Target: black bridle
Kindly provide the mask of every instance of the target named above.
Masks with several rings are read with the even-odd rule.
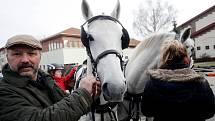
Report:
[[[138,94],[134,94],[130,93],[127,91],[124,96],[124,100],[130,101],[129,102],[129,107],[127,111],[126,107],[124,107],[128,115],[128,119],[127,117],[126,121],[130,121],[131,118],[133,121],[137,121],[141,120],[140,114],[141,112],[140,106],[143,99],[143,92]],[[134,113],[132,113],[132,109],[133,109],[136,104],[136,112]]]
[[[86,47],[87,54],[90,58],[92,66],[92,74],[98,79],[99,78],[97,72],[97,66],[100,60],[106,56],[110,54],[114,54],[119,58],[120,62],[121,69],[123,72],[123,63],[122,56],[117,50],[109,49],[111,50],[106,50],[99,54],[96,58],[97,59],[94,59],[90,50],[90,47]]]
[[[120,65],[123,72],[123,67],[124,63],[123,65],[122,55],[117,51],[112,49],[108,50],[105,51],[100,54],[95,58],[97,59],[94,59],[91,52],[90,47],[86,47],[87,54],[90,58],[92,66],[92,73],[96,78],[98,81],[99,79],[97,71],[97,66],[100,60],[106,56],[110,54],[115,54],[120,60]],[[96,106],[96,102],[98,101],[93,101],[93,103],[91,107],[92,117],[93,121],[95,121],[95,117],[94,113],[97,112],[95,113],[100,113],[101,115],[101,120],[103,121],[104,119],[103,115],[105,114],[103,113],[109,113],[110,117],[111,117],[111,121],[117,121],[116,116],[116,114],[111,110],[118,104],[116,103],[108,102],[107,104],[103,105]],[[94,94],[93,97],[94,99]],[[97,111],[98,110],[100,111]],[[102,110],[104,111],[101,111]]]
[[[98,81],[99,79],[97,71],[97,66],[100,60],[106,56],[110,54],[114,54],[119,58],[120,62],[121,70],[123,71],[125,65],[122,58],[122,54],[120,53],[116,50],[112,49],[106,50],[101,53],[94,59],[91,52],[90,46],[86,46],[87,55],[89,56],[92,66],[92,73],[96,78]],[[109,115],[111,119],[111,121],[117,121],[116,115],[115,112],[112,111],[113,107],[114,109],[118,103],[112,102],[107,102],[106,104],[100,105],[95,105],[97,104],[101,103],[100,102],[96,100],[95,102],[94,98],[94,94],[93,97],[93,103],[91,107],[92,116],[92,120],[95,121],[95,114],[93,113],[100,113],[101,115],[101,120],[103,121],[104,119],[104,113],[109,113]],[[88,22],[89,23],[90,23],[100,17],[102,16],[99,16],[85,22],[82,26]],[[116,19],[112,19],[112,17],[103,17],[102,15],[103,20],[104,19],[108,19],[111,20],[116,21]],[[93,38],[89,38],[88,42],[89,41],[95,41],[93,40],[89,40]]]

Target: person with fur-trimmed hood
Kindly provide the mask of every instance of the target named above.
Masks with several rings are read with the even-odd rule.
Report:
[[[213,117],[215,110],[215,100],[214,95],[207,80],[204,77],[204,75],[196,72],[192,69],[189,68],[189,58],[186,49],[183,44],[176,40],[171,40],[164,43],[161,53],[161,65],[159,69],[151,69],[147,71],[150,78],[145,87],[142,104],[141,106],[141,110],[144,115],[148,117],[154,117],[154,121],[204,121],[209,118]]]

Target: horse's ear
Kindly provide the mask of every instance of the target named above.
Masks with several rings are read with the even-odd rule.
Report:
[[[189,37],[190,39],[191,33],[191,28],[189,27],[190,28],[185,29],[181,36],[181,41],[182,43],[185,42]]]
[[[90,19],[93,15],[89,6],[86,0],[82,0],[82,5],[81,6],[82,10],[82,14],[85,19],[86,20]]]
[[[119,0],[117,0],[117,3],[113,11],[112,10],[111,16],[118,19],[120,14],[120,4]]]

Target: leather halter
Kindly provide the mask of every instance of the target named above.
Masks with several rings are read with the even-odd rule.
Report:
[[[89,46],[86,47],[87,54],[90,58],[92,65],[92,72],[95,77],[98,78],[97,71],[97,66],[99,62],[99,60],[108,55],[109,54],[115,54],[120,60],[121,68],[123,71],[123,64],[122,55],[116,50],[112,50],[114,49],[107,50],[98,55],[98,58],[97,56],[95,60],[93,57]],[[97,16],[93,17],[85,22],[82,26],[83,26],[87,23],[90,23],[99,18],[106,19],[114,21],[116,21],[124,28],[120,22],[116,19],[112,17],[108,16],[98,15],[100,16]],[[94,40],[90,40],[88,41],[92,41]],[[90,37],[89,39],[91,39]]]

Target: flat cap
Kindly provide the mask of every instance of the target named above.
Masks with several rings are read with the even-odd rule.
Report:
[[[10,48],[12,46],[17,45],[21,45],[19,44],[23,45],[26,45],[32,47],[36,49],[38,49],[42,50],[42,46],[41,44],[37,39],[30,35],[16,35],[8,39],[6,44],[5,47],[6,48]]]

